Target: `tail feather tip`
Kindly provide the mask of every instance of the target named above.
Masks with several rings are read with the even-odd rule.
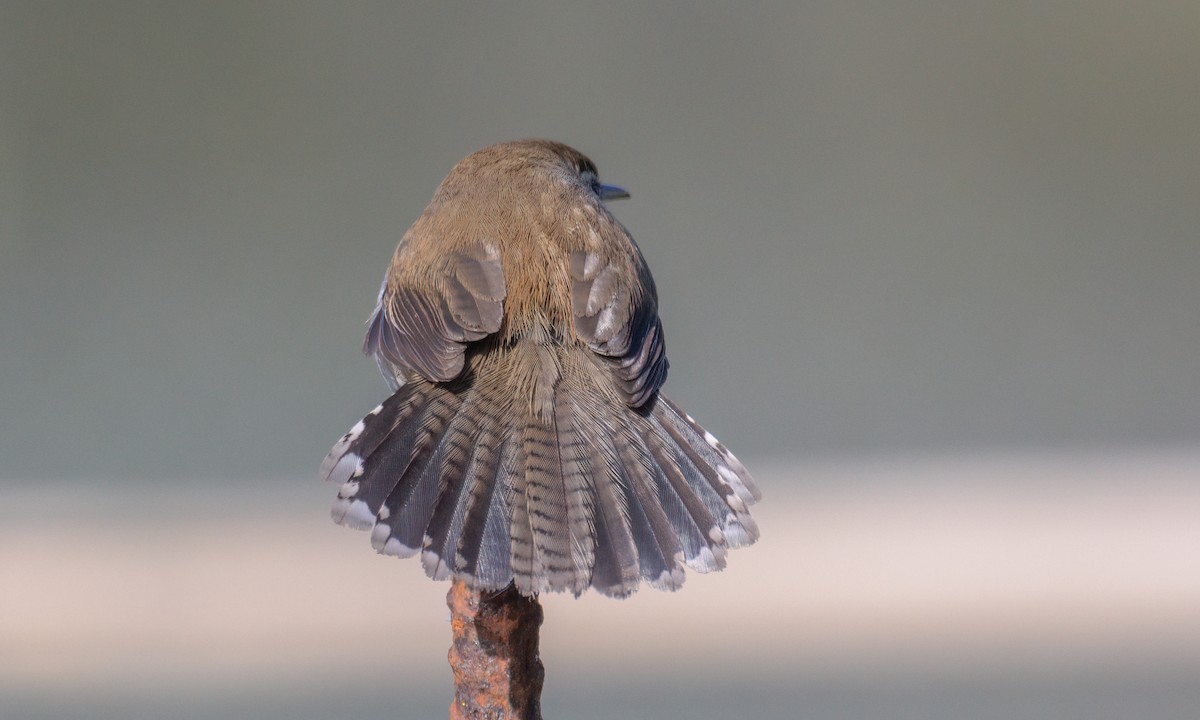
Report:
[[[370,509],[366,502],[339,495],[335,500],[331,509],[331,516],[335,523],[357,529],[363,530],[371,528],[375,521],[375,515]]]

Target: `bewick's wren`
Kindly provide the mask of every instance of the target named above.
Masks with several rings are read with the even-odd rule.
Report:
[[[653,279],[636,244],[604,204],[627,193],[599,182],[594,164],[576,150],[555,142],[533,140],[494,145],[464,158],[446,177],[423,214],[399,241],[364,342],[396,392],[339,440],[322,464],[322,475],[341,486],[332,515],[341,524],[372,529],[371,542],[382,554],[421,555],[427,573],[436,579],[458,576],[476,590],[502,589],[511,582],[526,596],[545,591],[583,592],[589,585],[608,595],[626,596],[644,579],[657,588],[675,589],[684,581],[684,565],[702,572],[723,568],[727,548],[753,543],[759,533],[746,508],[761,496],[746,469],[723,445],[659,392],[668,368]]]

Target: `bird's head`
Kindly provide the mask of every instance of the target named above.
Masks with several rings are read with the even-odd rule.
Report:
[[[482,192],[512,199],[525,192],[538,202],[549,187],[557,187],[575,196],[572,200],[597,203],[630,197],[629,193],[621,187],[601,183],[596,165],[586,155],[563,143],[546,140],[520,140],[493,145],[468,155],[453,168],[439,187],[438,196],[446,198],[468,195],[478,197]]]

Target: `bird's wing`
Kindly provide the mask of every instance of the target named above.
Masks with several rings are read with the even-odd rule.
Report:
[[[375,357],[385,377],[396,387],[414,374],[432,381],[445,382],[455,379],[463,369],[466,344],[483,338],[500,330],[506,288],[498,249],[490,243],[450,253],[441,257],[430,281],[419,285],[403,282],[391,285],[385,280],[363,344],[364,353]]]
[[[644,260],[634,245],[632,255],[624,257],[634,261],[633,273],[618,260],[606,261],[601,253],[589,250],[574,251],[570,259],[574,331],[602,360],[612,373],[618,389],[630,407],[640,407],[650,400],[665,381],[668,368],[662,325],[659,318],[655,285]],[[623,279],[633,276],[637,282],[628,282]]]

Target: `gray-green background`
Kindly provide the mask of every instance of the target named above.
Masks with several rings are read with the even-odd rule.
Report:
[[[1200,439],[1200,91],[1200,7],[1191,2],[915,3],[137,3],[0,3],[0,478],[75,476],[168,479],[308,474],[333,439],[379,399],[385,387],[356,345],[392,246],[455,161],[483,144],[530,135],[561,139],[594,156],[604,177],[634,192],[615,209],[640,242],[658,279],[673,366],[668,391],[745,456],[1105,444],[1193,444]]]
[[[0,2],[0,718],[439,717],[449,698],[440,594],[413,563],[388,563],[322,517],[330,496],[315,468],[332,442],[387,391],[357,346],[391,249],[452,165],[470,151],[501,140],[545,136],[578,146],[634,197],[613,207],[638,240],[658,280],[672,369],[666,391],[736,451],[764,483],[763,542],[732,555],[730,569],[668,597],[646,590],[626,603],[548,599],[546,710],[551,717],[976,718],[1197,718],[1200,645],[1192,534],[1200,415],[1200,5],[1196,2],[484,2]],[[595,653],[597,640],[630,638],[629,655]],[[339,627],[360,606],[378,612],[378,634],[367,619]],[[571,621],[597,636],[570,637]]]

